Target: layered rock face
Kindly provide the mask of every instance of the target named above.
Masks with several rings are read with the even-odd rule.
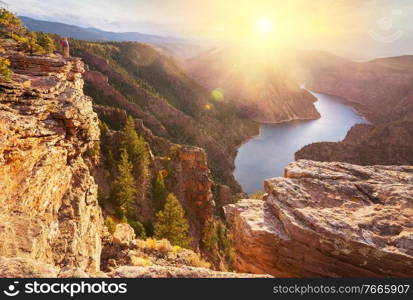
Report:
[[[311,144],[304,147],[295,154],[296,159],[305,159],[321,161],[337,161],[363,165],[373,165],[377,164],[386,165],[413,165],[413,119],[407,119],[385,124],[375,125],[357,124],[349,131],[345,139],[341,142],[324,142]]]
[[[97,187],[82,156],[85,151],[93,146],[95,141],[99,140],[98,116],[93,112],[91,99],[83,95],[83,82],[81,75],[84,70],[83,63],[77,59],[63,59],[59,56],[47,57],[25,55],[10,51],[6,54],[12,63],[13,83],[0,82],[0,188],[2,192],[0,196],[0,256],[35,260],[60,267],[74,267],[91,272],[99,270],[103,223],[100,209],[97,202]]]
[[[194,247],[198,245],[202,237],[202,231],[206,222],[213,217],[215,203],[211,189],[212,183],[210,171],[208,167],[206,154],[204,150],[198,147],[182,146],[177,149],[172,162],[174,172],[167,180],[167,184],[170,191],[174,193],[182,203],[185,209],[187,218],[190,224],[191,235],[193,238]]]
[[[408,55],[397,57],[378,59],[367,62],[355,62],[341,58],[325,52],[309,51],[302,51],[294,54],[290,59],[293,63],[290,69],[299,80],[306,83],[306,87],[314,91],[339,96],[350,101],[371,120],[376,123],[393,121],[401,118],[413,116],[413,92],[411,84],[413,77],[411,70],[413,63],[413,56]]]
[[[236,204],[226,206],[225,211],[227,219],[231,225],[238,257],[236,264],[239,272],[268,273],[276,276],[299,277],[413,277],[413,173],[413,167],[403,166],[373,166],[365,167],[343,163],[326,163],[302,160],[290,164],[285,171],[285,177],[266,180],[265,185],[267,195],[264,201],[256,200],[243,200]]]

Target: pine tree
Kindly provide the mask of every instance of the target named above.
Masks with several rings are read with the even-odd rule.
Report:
[[[113,187],[113,196],[115,201],[120,207],[124,214],[128,214],[133,210],[132,206],[135,201],[136,194],[137,192],[135,184],[135,180],[132,174],[132,165],[129,159],[127,151],[122,148],[121,153],[120,161],[118,167],[118,174],[114,182]]]
[[[161,172],[159,172],[155,182],[153,186],[152,195],[156,211],[159,211],[163,209],[165,204],[166,199],[168,196],[168,190],[167,190],[164,182],[164,178]]]
[[[211,257],[214,261],[218,259],[219,251],[218,245],[217,228],[215,220],[212,219],[207,221],[204,227],[202,239],[202,244],[206,251],[207,250]]]
[[[189,226],[187,221],[184,215],[184,210],[178,200],[173,194],[169,194],[166,200],[164,209],[157,213],[157,221],[155,225],[155,230],[154,234],[157,239],[162,239],[164,238],[170,241],[171,244],[185,248],[189,247],[191,242],[191,238],[189,236]]]
[[[135,127],[135,123],[134,119],[130,116],[128,116],[125,126],[123,130],[124,134],[122,145],[127,151],[130,158],[132,162],[134,170],[134,174],[137,176],[141,174],[144,169],[147,165],[149,157],[149,153],[144,138],[137,134]]]

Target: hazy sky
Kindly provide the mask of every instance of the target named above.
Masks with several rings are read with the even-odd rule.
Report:
[[[336,27],[341,27],[342,31],[359,29],[364,30],[369,26],[374,27],[377,20],[384,16],[391,17],[397,26],[406,27],[413,16],[413,0],[287,0],[176,0],[2,0],[9,4],[10,8],[18,14],[42,19],[59,21],[82,26],[88,26],[115,31],[148,31],[162,33],[196,35],[202,34],[213,35],[225,31],[231,31],[231,26],[239,26],[241,22],[248,22],[250,18],[258,18],[269,14],[276,17],[282,17],[286,15],[295,15],[300,19],[312,17],[312,21]]]
[[[248,40],[258,35],[256,25],[262,20],[270,20],[272,29],[264,37],[281,44],[328,47],[332,48],[340,46],[345,51],[351,51],[368,42],[373,52],[377,46],[384,51],[403,48],[402,53],[408,51],[408,47],[413,46],[413,0],[1,0],[8,3],[10,9],[18,14],[44,20],[57,21],[85,27],[92,27],[112,31],[135,31],[156,34],[215,40]]]

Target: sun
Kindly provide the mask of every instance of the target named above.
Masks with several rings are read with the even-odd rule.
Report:
[[[261,18],[257,21],[256,26],[257,29],[260,34],[267,34],[272,32],[274,28],[274,26],[272,20],[268,18],[264,17],[262,18]]]

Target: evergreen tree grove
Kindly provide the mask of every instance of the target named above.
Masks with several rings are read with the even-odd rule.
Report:
[[[164,238],[170,241],[171,244],[185,248],[189,247],[191,242],[191,238],[189,236],[189,225],[184,215],[184,210],[178,200],[173,194],[169,194],[166,200],[165,206],[163,210],[159,211],[156,216],[157,217],[157,221],[155,225],[154,234],[157,239],[162,239]]]

